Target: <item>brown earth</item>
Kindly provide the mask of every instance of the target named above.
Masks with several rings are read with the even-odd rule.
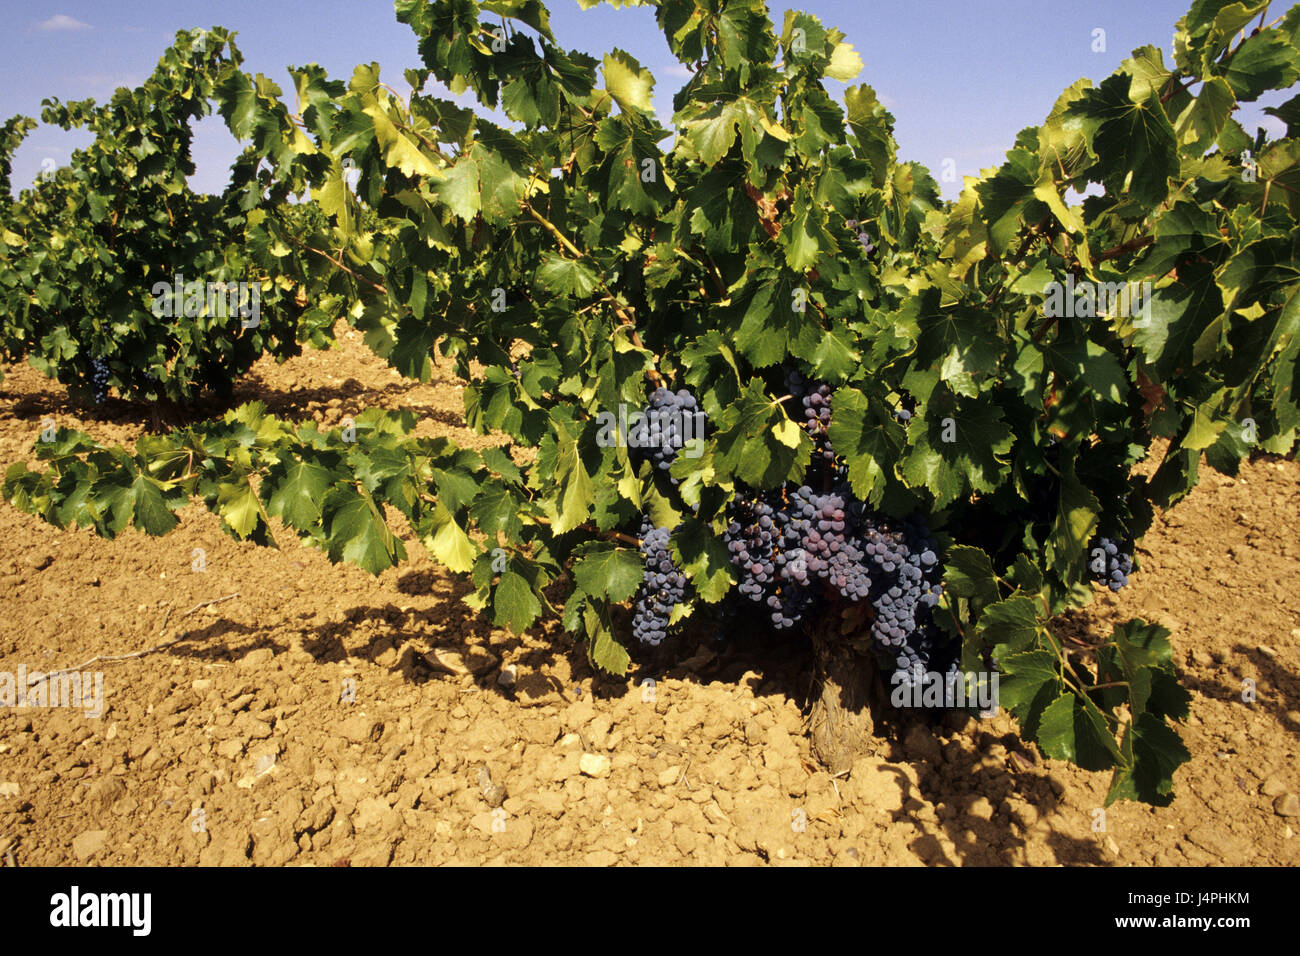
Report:
[[[375,579],[283,537],[280,551],[239,544],[220,532],[216,518],[192,507],[175,533],[156,540],[132,531],[106,542],[83,530],[62,532],[0,504],[0,673],[74,668],[97,655],[124,655],[182,636],[166,650],[84,669],[103,671],[105,709],[98,719],[71,708],[0,708],[0,858],[15,864],[741,864],[1296,864],[1300,694],[1300,464],[1260,459],[1234,479],[1211,474],[1184,503],[1157,523],[1138,555],[1143,568],[1120,596],[1105,592],[1063,626],[1082,640],[1141,615],[1172,628],[1179,671],[1195,698],[1183,735],[1194,759],[1176,774],[1177,799],[1167,809],[1120,803],[1099,814],[1109,777],[1043,759],[1019,742],[1010,720],[948,717],[932,728],[918,725],[836,778],[811,761],[801,711],[811,684],[810,655],[786,642],[740,639],[721,652],[687,646],[681,662],[647,662],[626,681],[597,678],[574,643],[550,626],[519,639],[489,626],[458,600],[465,588],[411,544],[412,561]],[[237,388],[237,400],[262,399],[277,413],[331,423],[368,405],[415,408],[428,432],[482,444],[461,426],[459,389],[446,374],[424,387],[401,381],[345,330],[340,349],[260,366]],[[6,366],[0,389],[0,465],[27,459],[43,418],[87,430],[102,440],[132,442],[148,425],[149,411],[112,402],[97,418],[67,403],[64,390],[27,367]],[[1246,680],[1255,681],[1254,703],[1241,699]]]

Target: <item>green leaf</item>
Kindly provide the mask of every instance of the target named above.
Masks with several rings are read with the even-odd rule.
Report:
[[[980,635],[988,646],[996,648],[995,655],[1001,657],[1027,649],[1037,639],[1040,628],[1036,603],[1025,595],[1014,595],[1009,598],[987,606],[980,615],[978,621]],[[967,589],[972,586],[968,577],[962,583]],[[982,596],[987,596],[987,589]]]
[[[168,506],[162,490],[158,482],[144,475],[137,475],[129,490],[133,503],[132,513],[134,525],[141,530],[151,535],[161,535],[170,531],[178,525],[179,520]]]
[[[260,522],[260,504],[256,494],[245,478],[239,478],[235,484],[223,484],[219,486],[217,499],[219,516],[235,531],[240,539],[247,538]]]
[[[999,593],[992,564],[987,554],[982,550],[973,546],[957,545],[950,549],[945,558],[944,586],[946,590],[955,596],[974,599],[985,605],[991,605],[998,601]]]
[[[1173,786],[1173,775],[1177,768],[1191,759],[1191,755],[1176,733],[1156,716],[1144,712],[1128,728],[1122,743],[1124,751],[1130,758],[1128,765],[1117,765],[1106,800],[1107,805],[1118,799],[1136,799],[1157,806],[1166,806],[1172,802]]]
[[[1084,91],[1065,112],[1066,121],[1078,121],[1087,136],[1090,152],[1098,159],[1089,176],[1105,183],[1111,192],[1127,194],[1147,207],[1155,206],[1168,195],[1170,178],[1178,174],[1177,138],[1155,92],[1139,103],[1130,98],[1131,75],[1120,73],[1106,79],[1096,89]]]
[[[583,619],[589,643],[589,653],[593,664],[608,673],[618,676],[626,674],[630,665],[630,658],[626,650],[614,637],[603,612],[588,604],[583,612]]]
[[[829,63],[826,68],[825,75],[832,79],[847,82],[857,77],[864,67],[863,61],[851,44],[841,41],[834,47]]]
[[[463,157],[445,170],[440,180],[434,184],[434,189],[440,201],[458,218],[465,221],[472,220],[482,207],[479,166],[471,157]]]
[[[843,456],[848,467],[850,485],[855,495],[874,506],[880,504],[892,472],[892,463],[896,460],[902,445],[902,430],[885,407],[875,404],[863,392],[844,387],[832,395],[833,418],[828,430],[830,440],[837,453]]]
[[[399,169],[404,175],[437,178],[440,173],[439,167],[428,157],[421,152],[417,143],[398,130],[381,105],[375,104],[365,107],[363,112],[373,120],[376,141],[384,153],[385,162],[391,167]]]
[[[311,461],[296,461],[273,471],[269,479],[273,488],[267,501],[267,510],[270,515],[279,517],[296,530],[305,532],[317,525],[321,516],[321,503],[333,478],[329,470]]]
[[[993,491],[1009,468],[1000,458],[1011,450],[1013,435],[1000,410],[988,396],[958,402],[952,393],[942,386],[936,388],[921,414],[914,416],[907,430],[912,447],[902,463],[902,478],[913,487],[925,487],[933,494],[939,507],[945,506],[969,491]]]
[[[508,569],[503,573],[492,594],[493,622],[499,626],[505,626],[514,634],[523,634],[540,615],[542,607],[529,583],[522,575]]]
[[[1021,722],[1022,728],[1033,734],[1043,711],[1061,692],[1058,658],[1052,651],[1034,650],[998,658],[999,682],[999,703]]]
[[[537,280],[542,289],[554,295],[585,297],[589,295],[597,288],[598,280],[594,273],[581,261],[570,259],[565,259],[555,255],[547,255],[537,271]]]
[[[717,603],[731,587],[730,569],[730,557],[720,537],[713,533],[711,528],[697,519],[691,518],[682,523],[671,535],[670,544],[674,549],[674,556],[701,598],[708,603]]]
[[[783,481],[801,477],[811,452],[811,441],[804,430],[789,419],[782,405],[776,404],[766,392],[761,380],[753,378],[745,387],[737,401],[726,408],[713,441],[716,450],[712,460],[720,475],[732,475],[754,488],[772,487]]]
[[[1073,693],[1063,693],[1043,710],[1038,726],[1037,741],[1046,756],[1055,759],[1067,760],[1089,770],[1102,770],[1117,764],[1112,752],[1116,746],[1099,711],[1085,704]]]
[[[330,490],[323,503],[329,554],[332,561],[348,561],[375,575],[405,558],[405,550],[400,541],[393,536],[369,495],[360,493],[354,487],[339,485]]]
[[[644,560],[640,551],[606,544],[600,544],[595,546],[576,562],[573,569],[575,580],[585,593],[617,603],[627,600],[635,593],[642,580],[644,568]]]

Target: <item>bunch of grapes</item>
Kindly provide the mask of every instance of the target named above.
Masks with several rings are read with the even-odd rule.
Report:
[[[869,259],[877,248],[872,242],[868,234],[864,231],[859,230],[861,224],[856,220],[845,220],[846,227],[852,230],[858,230],[858,241],[862,246],[865,254]]]
[[[656,647],[666,637],[672,611],[685,597],[686,577],[674,562],[669,549],[670,530],[665,527],[655,527],[644,518],[641,530],[641,550],[644,560],[643,579],[635,599],[633,626],[633,635],[642,642]]]
[[[934,661],[939,635],[933,623],[932,612],[942,594],[941,576],[934,542],[923,522],[912,517],[900,525],[889,521],[872,521],[864,531],[865,550],[870,563],[871,590],[870,597],[874,613],[871,632],[879,648],[893,657],[896,668],[908,674],[927,669]]]
[[[1133,572],[1133,559],[1130,551],[1121,550],[1121,544],[1108,537],[1099,537],[1090,553],[1089,567],[1094,580],[1109,587],[1113,591],[1118,591],[1128,584],[1128,576]]]
[[[792,370],[786,374],[786,387],[788,392],[801,401],[805,429],[814,443],[814,464],[824,467],[834,467],[836,456],[827,430],[832,418],[830,386],[823,382],[808,382],[798,370]]]
[[[110,369],[108,363],[102,359],[95,358],[91,361],[90,384],[93,400],[96,405],[101,405],[106,401],[108,392],[108,382],[110,375]]]
[[[688,431],[695,428],[697,422],[702,424],[702,415],[695,397],[685,389],[673,392],[665,388],[658,388],[651,394],[649,406],[644,410],[643,424],[639,427],[645,429],[640,442],[642,447],[649,446],[649,456],[656,471],[667,472],[671,467],[678,453],[684,446]],[[697,435],[692,433],[693,437],[702,438],[702,434]]]
[[[739,494],[731,506],[724,542],[739,578],[740,598],[763,604],[774,629],[786,630],[802,619],[815,599],[831,589],[848,602],[870,604],[874,615],[870,632],[878,653],[890,667],[903,671],[910,683],[920,671],[956,658],[952,648],[944,644],[931,614],[942,592],[936,545],[919,518],[900,522],[872,513],[843,486],[821,495],[809,486],[785,486],[753,496]]]
[[[809,564],[807,555],[797,547],[801,533],[789,511],[775,509],[765,496],[754,498],[740,493],[730,507],[729,523],[722,536],[733,565],[742,573],[738,589],[741,597],[765,604],[771,625],[778,630],[790,628],[801,619],[809,599],[807,591]]]

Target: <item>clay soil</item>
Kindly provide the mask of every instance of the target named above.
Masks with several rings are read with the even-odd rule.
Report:
[[[1194,757],[1176,776],[1176,800],[1165,809],[1118,803],[1100,814],[1109,777],[1042,758],[1019,740],[1008,718],[949,717],[897,731],[847,772],[834,777],[811,759],[803,720],[812,685],[810,652],[800,644],[739,634],[724,643],[695,639],[637,663],[627,680],[601,678],[553,624],[519,638],[493,628],[459,600],[466,588],[410,541],[411,562],[374,578],[281,536],[282,551],[236,543],[200,507],[188,509],[178,530],[158,540],[130,530],[110,542],[83,530],[59,531],[4,504],[0,512],[0,672],[49,671],[182,639],[161,651],[84,668],[103,672],[105,711],[97,718],[69,708],[0,708],[0,859],[13,865],[758,864],[1293,865],[1300,861],[1296,795],[1300,788],[1300,464],[1260,458],[1232,479],[1209,472],[1191,497],[1158,521],[1137,555],[1142,569],[1120,596],[1105,592],[1062,627],[1084,644],[1137,615],[1171,628],[1178,668],[1194,699],[1183,737]],[[261,364],[237,388],[235,401],[262,400],[278,414],[333,424],[367,406],[415,409],[423,431],[481,444],[462,424],[460,390],[444,368],[429,386],[404,383],[344,328],[339,348]],[[93,413],[69,404],[63,388],[26,367],[6,366],[0,389],[0,466],[27,459],[44,418],[128,445],[149,428],[149,409],[113,401]]]

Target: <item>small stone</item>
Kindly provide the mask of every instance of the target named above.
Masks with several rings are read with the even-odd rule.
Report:
[[[681,768],[677,766],[673,766],[659,773],[657,779],[658,783],[661,788],[669,787],[677,781],[681,772]]]
[[[192,688],[196,693],[205,693],[212,688],[212,679],[197,679],[192,682]]]
[[[248,670],[253,670],[265,668],[272,663],[274,656],[273,649],[264,647],[249,651],[239,662],[239,666]]]
[[[567,733],[559,740],[559,746],[563,749],[571,749],[581,745],[581,737],[576,733]]]
[[[510,664],[503,667],[497,677],[496,681],[499,686],[506,689],[513,688],[517,681],[517,670],[514,664]]]
[[[1276,650],[1269,646],[1264,644],[1257,645],[1257,651],[1269,658],[1276,658],[1277,654]]]
[[[459,676],[470,674],[478,676],[498,665],[496,656],[482,647],[471,646],[463,649],[437,648],[423,655],[425,659],[433,668]]]
[[[991,820],[994,812],[993,806],[987,798],[981,796],[974,801],[971,805],[968,812],[973,817],[987,821]]]
[[[1293,793],[1286,793],[1279,796],[1274,803],[1274,810],[1279,816],[1288,817],[1292,817],[1300,815],[1300,797]]]
[[[127,790],[125,783],[119,776],[109,776],[100,779],[90,788],[89,795],[90,802],[101,810],[108,809],[119,799],[126,794]]]
[[[16,797],[19,793],[19,785],[15,782],[0,781],[0,798],[9,798]]]
[[[1265,796],[1272,798],[1277,797],[1287,792],[1287,788],[1281,777],[1275,774],[1268,777],[1260,787],[1260,793]]]
[[[610,775],[611,761],[609,757],[602,755],[584,753],[579,762],[579,769],[584,775],[594,778],[602,778]]]
[[[499,807],[505,802],[507,795],[506,788],[502,785],[495,783],[492,778],[490,772],[486,766],[480,766],[478,773],[478,780],[480,791],[489,806],[495,808]]]
[[[244,748],[243,742],[237,739],[232,738],[221,742],[217,747],[217,752],[219,756],[232,761],[237,759],[242,755]]]
[[[384,727],[384,723],[376,718],[358,714],[347,719],[340,724],[339,729],[342,736],[350,742],[359,744],[378,740],[382,734]]]
[[[80,860],[87,860],[101,851],[107,843],[109,833],[105,830],[91,830],[83,832],[73,839],[72,844],[73,853]]]

